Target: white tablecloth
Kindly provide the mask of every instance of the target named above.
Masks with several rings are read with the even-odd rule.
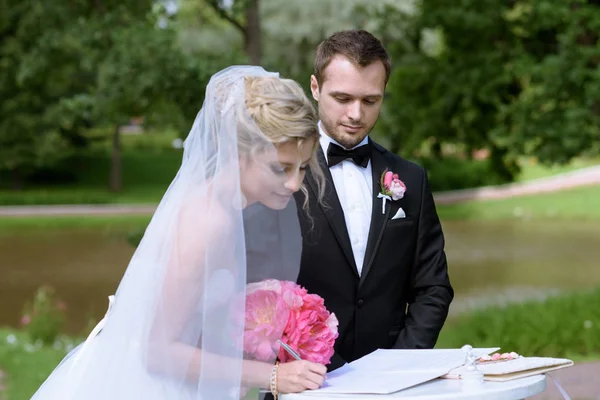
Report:
[[[461,380],[447,379],[438,379],[402,391],[387,395],[372,395],[322,394],[307,392],[301,393],[280,395],[279,400],[320,400],[324,399],[347,400],[373,400],[392,399],[415,400],[478,400],[482,399],[489,400],[520,400],[543,392],[546,387],[546,375],[537,375],[529,377],[503,382],[492,382],[486,381],[477,388],[469,389]]]

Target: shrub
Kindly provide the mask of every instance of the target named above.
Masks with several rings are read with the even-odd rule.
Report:
[[[128,232],[127,237],[127,241],[132,247],[136,248],[140,243],[144,235],[146,228],[145,226],[144,228],[140,228],[134,229]]]
[[[49,189],[34,190],[18,192],[0,191],[0,206],[15,205],[31,206],[34,205],[54,205],[77,204],[107,204],[116,202],[115,196],[108,192],[102,192],[99,190],[76,189],[70,190],[63,189],[54,191]]]
[[[445,157],[441,159],[423,158],[415,161],[424,167],[427,171],[431,187],[433,191],[444,191],[478,187],[506,183],[492,168],[489,160],[475,160],[463,159],[456,157]]]
[[[56,340],[63,328],[65,321],[64,313],[66,309],[66,304],[56,298],[54,289],[49,286],[42,286],[36,291],[33,301],[25,306],[21,323],[33,343],[40,341],[44,345],[52,345]]]
[[[467,344],[477,347],[501,347],[503,351],[513,351],[528,356],[570,357],[574,356],[587,356],[600,353],[600,288],[591,291],[567,293],[559,296],[551,297],[542,302],[532,301],[500,307],[491,307],[467,314],[448,324],[442,331],[436,348],[457,348]]]

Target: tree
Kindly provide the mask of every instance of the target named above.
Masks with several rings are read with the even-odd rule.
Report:
[[[378,15],[388,8],[396,12],[404,12],[409,14],[415,10],[415,0],[332,0],[325,1],[317,0],[307,0],[295,2],[283,2],[279,0],[261,0],[261,11],[263,39],[265,46],[263,59],[266,66],[300,82],[308,89],[309,85],[309,78],[313,71],[314,56],[316,49],[320,42],[335,32],[347,29],[366,29],[370,31],[377,32],[384,42],[388,39],[400,40],[404,32],[391,25],[379,31],[379,21],[370,15],[377,13]]]
[[[206,4],[212,8],[221,19],[231,24],[243,36],[244,49],[251,65],[261,65],[262,53],[262,49],[261,20],[259,12],[260,0],[231,0],[227,1],[217,0],[206,0]]]
[[[41,56],[44,63],[43,49],[56,48],[60,39],[52,35],[43,38],[44,48],[39,44],[42,28],[39,22],[45,10],[43,5],[12,1],[4,1],[2,21],[0,25],[0,96],[2,100],[0,107],[0,170],[10,173],[13,189],[21,189],[23,177],[34,168],[54,163],[66,154],[67,143],[49,125],[44,113],[48,101],[61,91],[60,86],[66,84],[56,69],[50,69],[45,73],[47,80],[36,76],[37,67],[32,61],[35,56]],[[55,15],[50,12],[44,22],[47,26],[54,27],[57,23]],[[62,54],[70,53],[72,48],[67,48]]]
[[[387,25],[404,26],[407,40],[395,42],[390,47],[395,65],[389,87],[389,94],[381,128],[389,133],[393,150],[413,153],[425,147],[438,157],[443,144],[460,145],[469,156],[474,149],[489,149],[495,170],[508,180],[518,171],[517,158],[522,155],[535,156],[546,163],[562,163],[598,147],[598,100],[600,77],[596,72],[600,53],[597,43],[597,27],[600,22],[600,8],[597,1],[572,0],[558,3],[548,0],[466,0],[450,3],[440,0],[422,0],[419,13],[409,16],[389,10],[378,18]],[[432,36],[436,45],[433,49],[425,43]]]
[[[300,2],[293,2],[278,0],[263,0],[253,3],[248,0],[213,1],[205,0],[181,0],[177,13],[178,27],[185,48],[201,52],[207,57],[219,58],[223,65],[249,62],[261,65],[270,70],[281,72],[283,76],[292,78],[304,83],[307,88],[312,68],[315,49],[326,36],[343,29],[358,28],[373,29],[377,21],[368,18],[368,13],[364,10],[380,10],[387,5],[395,9],[407,10],[414,9],[415,0],[304,0]],[[247,24],[250,20],[247,14],[257,9],[259,22],[255,24],[251,36],[258,38],[254,43],[260,42],[260,58],[252,58],[245,39],[248,35]],[[397,38],[398,29],[392,29],[386,37]]]
[[[116,192],[122,190],[120,127],[133,116],[148,116],[150,120],[164,125],[191,126],[190,121],[199,109],[201,104],[210,69],[185,53],[177,44],[176,32],[167,27],[158,27],[157,23],[159,15],[154,15],[111,33],[114,45],[106,55],[98,70],[97,84],[93,93],[96,114],[102,117],[104,123],[111,123],[113,127],[112,144],[112,158],[109,188]]]
[[[534,156],[544,163],[565,163],[578,156],[588,154],[597,155],[600,148],[600,76],[598,72],[600,61],[599,29],[600,25],[600,0],[575,0],[558,4],[548,1],[516,4],[509,17],[519,40],[519,53],[510,69],[522,87],[519,95],[499,112],[499,125],[491,133],[495,141],[503,142],[520,153]]]
[[[202,103],[205,86],[213,67],[200,56],[186,53],[179,45],[173,22],[160,4],[144,0],[123,2],[107,0],[46,3],[3,0],[9,13],[0,17],[0,94],[4,101],[0,105],[0,170],[12,174],[13,187],[20,188],[24,177],[40,168],[51,168],[87,145],[84,131],[91,127],[109,125],[113,128],[112,164],[108,186],[114,191],[121,190],[120,126],[134,116],[144,115],[153,124],[188,128]]]
[[[135,16],[145,15],[153,2],[142,0],[122,2],[114,0],[76,1],[66,3],[58,1],[39,2],[4,0],[2,17],[0,23],[0,96],[3,100],[0,106],[0,171],[7,171],[12,175],[13,187],[20,188],[23,177],[37,168],[51,166],[68,156],[73,149],[86,144],[80,132],[94,122],[90,120],[93,106],[85,95],[93,90],[98,64],[111,44],[107,34],[122,24],[128,24]]]

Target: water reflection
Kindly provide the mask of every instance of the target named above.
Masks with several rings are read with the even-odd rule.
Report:
[[[444,227],[447,239],[447,252],[450,265],[451,280],[456,292],[456,297],[451,310],[452,316],[475,306],[534,298],[542,298],[556,293],[563,289],[591,288],[600,285],[600,268],[598,268],[600,256],[600,223],[587,221],[548,221],[520,220],[514,221],[474,222],[445,222]]]
[[[24,304],[31,299],[36,289],[43,284],[50,284],[56,288],[58,296],[67,303],[68,329],[70,333],[80,333],[90,318],[96,321],[103,316],[108,304],[107,296],[114,292],[133,253],[133,248],[127,243],[124,232],[108,232],[86,229],[63,229],[58,231],[29,232],[0,237],[0,305],[0,326],[5,325],[15,326],[19,319]]]
[[[557,222],[543,221],[503,221],[485,222],[447,221],[443,223],[446,234],[451,280],[456,292],[455,300],[451,308],[451,315],[455,315],[467,309],[487,304],[550,295],[561,289],[587,288],[600,285],[600,223],[572,221]],[[133,252],[125,237],[127,232],[94,230],[77,228],[12,234],[0,236],[0,325],[17,326],[24,303],[30,299],[37,287],[43,284],[53,284],[61,298],[68,303],[69,333],[81,333],[90,318],[99,320],[107,308],[107,296],[114,292]]]

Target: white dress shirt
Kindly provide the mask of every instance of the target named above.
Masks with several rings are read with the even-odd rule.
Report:
[[[358,273],[361,274],[362,270],[370,227],[372,207],[372,169],[370,159],[366,169],[357,165],[349,159],[329,168],[331,173],[337,194],[343,211],[346,224]],[[320,144],[327,160],[327,150],[330,143],[340,144],[326,134],[319,121],[320,139]],[[368,136],[363,141],[354,148],[368,144]]]

